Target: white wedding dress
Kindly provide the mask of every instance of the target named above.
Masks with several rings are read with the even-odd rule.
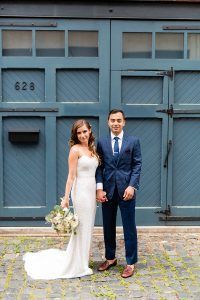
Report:
[[[94,272],[89,267],[89,256],[96,209],[96,188],[95,173],[98,165],[98,161],[96,157],[91,157],[84,155],[78,159],[77,174],[76,179],[73,185],[72,192],[72,198],[74,209],[79,219],[79,224],[76,235],[72,234],[71,236],[66,250],[52,249],[42,250],[35,253],[28,252],[22,257],[25,262],[25,270],[32,279],[45,279],[70,278],[81,277],[86,275],[90,275]]]

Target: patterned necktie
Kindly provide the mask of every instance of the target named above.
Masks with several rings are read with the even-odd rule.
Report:
[[[119,155],[119,142],[118,144],[119,137],[114,137],[115,142],[114,145],[114,157],[117,159]]]

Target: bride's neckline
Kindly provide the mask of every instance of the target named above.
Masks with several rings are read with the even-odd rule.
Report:
[[[87,158],[92,159],[96,157],[94,156],[89,156],[85,154],[83,155],[82,155],[77,159],[81,159],[83,157],[89,157]]]

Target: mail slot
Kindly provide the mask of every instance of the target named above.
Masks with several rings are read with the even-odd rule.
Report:
[[[39,141],[39,134],[40,130],[38,129],[13,129],[8,131],[8,137],[10,142],[13,143],[38,143]]]

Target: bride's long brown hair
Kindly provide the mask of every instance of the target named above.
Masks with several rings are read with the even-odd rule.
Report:
[[[83,119],[78,119],[80,120],[75,121],[73,125],[72,124],[71,135],[69,142],[70,149],[73,145],[80,144],[80,141],[78,140],[77,133],[78,128],[79,128],[85,125],[88,129],[89,130],[91,130],[91,131],[88,142],[88,148],[90,152],[91,150],[92,156],[96,156],[100,162],[100,160],[99,157],[96,151],[95,143],[95,138],[92,132],[91,125],[90,126],[89,122]]]

